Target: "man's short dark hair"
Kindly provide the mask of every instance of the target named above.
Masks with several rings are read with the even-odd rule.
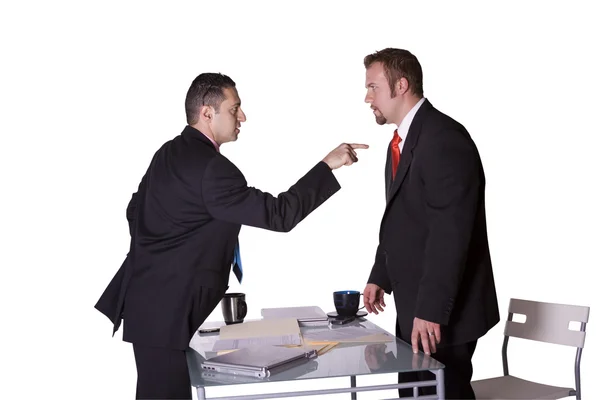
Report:
[[[368,55],[364,59],[364,64],[365,68],[369,68],[374,62],[381,62],[384,68],[386,77],[391,90],[392,97],[395,97],[395,85],[398,80],[403,77],[408,81],[409,87],[413,94],[419,97],[423,97],[423,77],[421,65],[418,60],[413,54],[406,50],[394,48],[387,48]]]
[[[200,108],[205,105],[213,107],[218,113],[221,103],[225,99],[224,88],[235,88],[236,84],[231,78],[226,75],[219,73],[202,73],[194,79],[186,95],[185,106],[187,122],[190,126],[197,123],[199,119]]]

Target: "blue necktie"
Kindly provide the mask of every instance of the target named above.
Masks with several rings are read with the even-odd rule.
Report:
[[[233,271],[240,284],[241,284],[243,275],[242,265],[240,253],[239,242],[239,240],[236,244],[234,251],[233,266]]]

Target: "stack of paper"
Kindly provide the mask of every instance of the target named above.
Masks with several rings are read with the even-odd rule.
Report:
[[[298,346],[302,345],[302,339],[297,320],[293,318],[277,319],[261,320],[223,326],[220,330],[219,339],[215,343],[213,347],[213,351],[217,351],[237,349],[260,345]]]

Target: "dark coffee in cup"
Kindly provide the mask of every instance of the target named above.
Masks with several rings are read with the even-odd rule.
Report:
[[[337,291],[333,293],[334,304],[337,312],[339,316],[344,316],[348,317],[355,316],[359,310],[359,306],[361,293],[359,291],[347,290],[342,291]]]
[[[245,301],[245,293],[226,293],[221,301],[221,306],[224,320],[227,325],[231,324],[242,323],[247,313],[247,305]]]

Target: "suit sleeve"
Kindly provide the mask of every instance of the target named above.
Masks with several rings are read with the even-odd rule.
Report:
[[[206,168],[202,183],[202,196],[209,213],[216,219],[281,232],[288,232],[341,188],[339,184],[328,165],[323,162],[318,162],[312,169],[287,191],[280,194],[276,197],[253,187],[249,187],[241,171],[225,157],[215,157]]]
[[[384,290],[389,295],[392,291],[392,286],[388,275],[386,266],[387,264],[387,253],[378,245],[376,252],[374,264],[369,277],[367,283],[375,284]],[[390,145],[387,150],[386,163],[384,172],[385,192],[385,198],[387,198],[388,194],[391,175],[391,154]]]
[[[378,246],[376,253],[374,265],[373,266],[367,283],[375,284],[384,290],[388,294],[392,293],[392,288],[387,271],[386,265],[387,263],[387,256],[385,252],[381,250],[381,246]]]
[[[121,310],[118,309],[119,301],[119,297],[121,290],[121,286],[125,276],[125,272],[129,261],[129,253],[120,267],[113,277],[103,293],[95,305],[95,308],[107,317],[113,322],[113,336],[120,324],[121,314]],[[126,216],[129,227],[130,235],[133,236],[133,229],[135,221],[135,215],[137,203],[137,192],[133,193],[126,210]]]
[[[128,222],[130,233],[130,235],[133,235],[133,228],[135,220],[135,215],[137,207],[137,192],[136,192],[134,193],[133,193],[129,203],[128,204],[126,211],[126,217]]]
[[[477,210],[481,182],[478,159],[475,147],[466,136],[456,131],[448,131],[436,136],[435,143],[429,143],[424,146],[425,161],[421,167],[421,177],[424,183],[428,234],[425,249],[423,271],[418,292],[415,314],[419,318],[444,325],[448,324],[455,300],[463,275],[475,217]]]

